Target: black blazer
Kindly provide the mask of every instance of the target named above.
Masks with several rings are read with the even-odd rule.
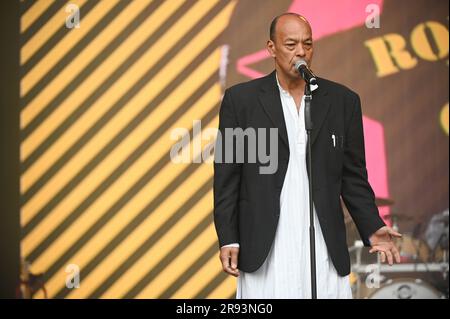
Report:
[[[225,128],[268,128],[278,128],[278,168],[275,174],[260,174],[260,166],[268,166],[257,161],[251,164],[246,157],[243,163],[219,163],[216,156],[214,167],[214,220],[220,247],[232,243],[240,243],[238,268],[245,272],[254,272],[263,264],[272,246],[280,212],[280,195],[290,156],[288,139],[275,71],[268,76],[234,86],[226,90],[223,98],[219,116],[219,128],[221,135],[225,137]],[[312,145],[313,177],[313,200],[330,257],[339,275],[344,276],[350,274],[350,261],[346,239],[344,217],[340,201],[342,197],[357,227],[365,246],[370,246],[368,239],[376,230],[385,225],[378,213],[372,188],[368,183],[365,156],[361,107],[358,95],[342,85],[318,78],[319,89],[313,91],[312,116],[314,128],[311,135]],[[216,155],[220,147],[222,158],[225,158],[225,143],[216,144]],[[337,135],[336,146],[333,146],[332,134]]]

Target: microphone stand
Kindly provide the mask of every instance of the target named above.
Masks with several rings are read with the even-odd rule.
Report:
[[[307,163],[308,163],[307,167],[309,178],[309,194],[310,216],[310,253],[311,275],[311,293],[312,299],[317,299],[316,267],[315,236],[314,218],[313,203],[313,180],[312,169],[311,134],[313,127],[311,112],[312,93],[308,81],[305,81],[304,100],[305,104],[305,127],[307,134]]]

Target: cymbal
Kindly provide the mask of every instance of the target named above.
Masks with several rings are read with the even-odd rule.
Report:
[[[394,203],[395,202],[391,199],[387,198],[383,198],[377,197],[375,200],[375,202],[376,206],[380,207],[385,206],[392,206]]]
[[[391,213],[384,216],[382,217],[390,219],[394,221],[409,221],[415,219],[413,216],[401,214],[395,213]]]

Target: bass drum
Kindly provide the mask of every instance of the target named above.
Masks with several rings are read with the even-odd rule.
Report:
[[[369,297],[371,299],[440,299],[445,297],[438,291],[420,279],[406,278],[399,278],[397,279],[391,279],[387,281],[384,285],[372,293]]]

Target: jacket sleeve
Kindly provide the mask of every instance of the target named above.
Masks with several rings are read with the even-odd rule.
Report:
[[[365,246],[370,246],[369,237],[380,228],[386,225],[379,215],[378,209],[375,203],[375,198],[373,190],[369,184],[366,165],[362,115],[360,97],[354,93],[353,106],[348,127],[346,130],[346,140],[344,152],[342,183],[341,195],[356,225]]]
[[[234,109],[230,92],[226,89],[221,105],[219,115],[219,129],[215,147],[214,170],[214,183],[213,187],[214,197],[214,221],[220,247],[233,243],[239,243],[238,224],[238,205],[242,164],[236,163],[236,159],[233,145],[234,141],[225,141],[225,129],[229,128],[233,129],[239,126]],[[227,157],[227,152],[233,152],[233,160],[231,164],[225,161]]]

